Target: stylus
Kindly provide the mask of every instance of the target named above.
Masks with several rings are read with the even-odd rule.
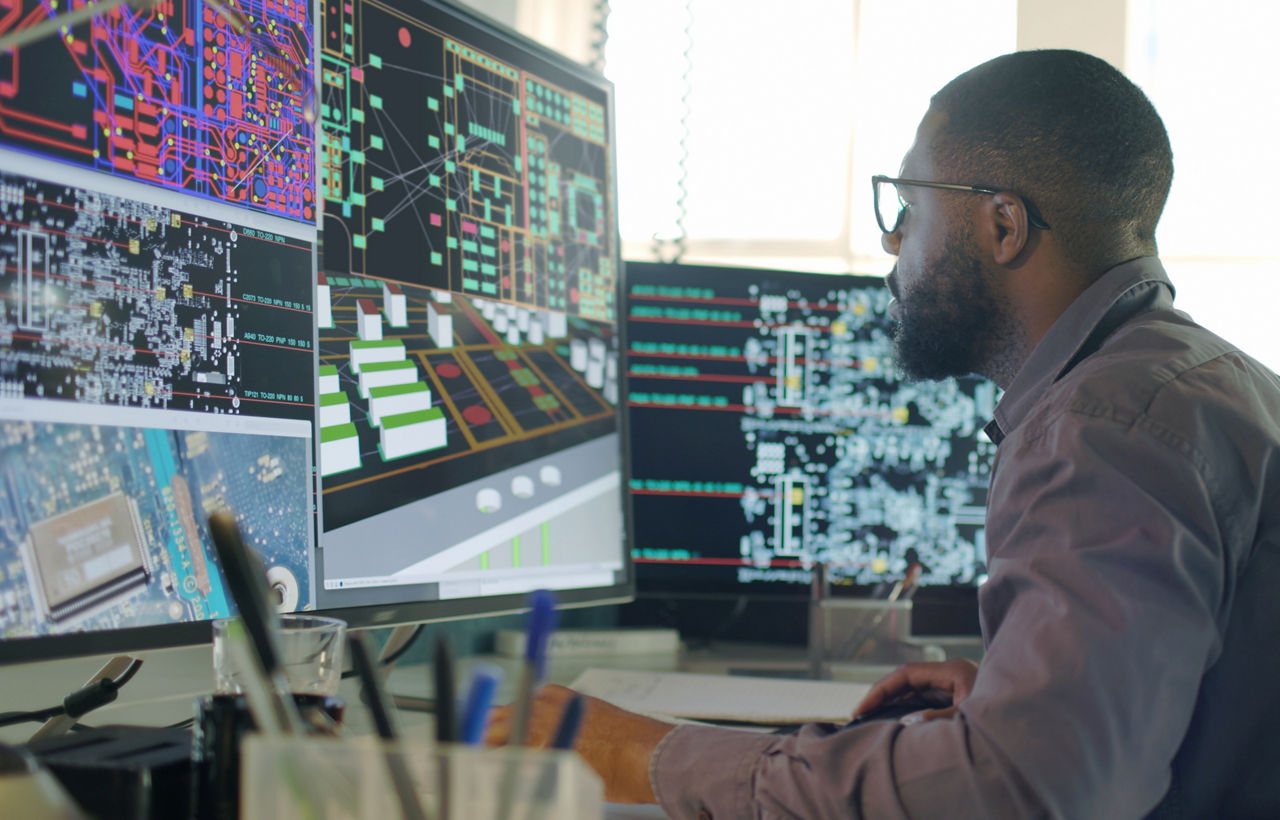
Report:
[[[278,615],[271,604],[265,569],[259,559],[244,544],[233,515],[228,512],[215,512],[208,518],[209,528],[229,591],[240,615],[240,621],[230,623],[228,649],[237,655],[243,653],[245,642],[238,636],[241,624],[253,657],[240,657],[237,665],[243,669],[242,683],[248,704],[261,731],[305,734],[305,726],[291,693],[281,663],[277,643],[279,628]]]
[[[364,637],[361,633],[351,633],[348,639],[353,668],[361,683],[361,687],[376,730],[380,738],[387,744],[384,755],[387,771],[401,808],[401,815],[408,820],[425,820],[425,816],[413,782],[402,755],[395,745],[398,736],[386,694]]]

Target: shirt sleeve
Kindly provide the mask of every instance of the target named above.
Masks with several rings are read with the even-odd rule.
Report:
[[[1117,419],[1070,413],[1037,441],[1018,443],[1018,454],[992,485],[990,579],[980,594],[989,642],[974,689],[954,718],[907,726],[887,720],[832,733],[810,726],[791,737],[763,736],[710,727],[686,726],[673,731],[655,754],[650,777],[664,809],[673,817],[1127,817],[1142,817],[1168,789],[1171,763],[1192,715],[1200,680],[1219,649],[1216,618],[1222,602],[1223,562],[1208,488],[1198,469],[1193,447],[1145,419]]]

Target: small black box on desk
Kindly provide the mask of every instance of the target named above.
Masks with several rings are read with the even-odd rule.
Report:
[[[104,726],[32,743],[26,746],[60,782],[75,801],[92,817],[131,820],[167,820],[190,817],[193,811],[191,762],[192,735],[189,729],[129,726]]]

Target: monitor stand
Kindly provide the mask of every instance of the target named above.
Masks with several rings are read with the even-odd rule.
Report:
[[[386,643],[379,654],[378,663],[385,682],[396,664],[395,657],[422,632],[422,624],[410,624],[394,627]],[[390,694],[395,708],[403,710],[433,713],[435,709],[435,696]]]
[[[62,714],[48,719],[31,737],[28,742],[44,741],[58,737],[66,733],[79,719]],[[119,678],[129,667],[136,660],[132,657],[121,655],[112,658],[105,664],[83,685],[88,687],[102,680]]]

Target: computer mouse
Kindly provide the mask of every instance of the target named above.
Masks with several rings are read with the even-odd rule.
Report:
[[[880,705],[850,721],[846,726],[852,726],[879,720],[897,720],[909,714],[928,709],[945,708],[945,704],[938,704],[927,700],[919,696],[910,695]]]
[[[881,705],[872,710],[857,717],[842,725],[827,723],[816,724],[826,733],[832,733],[848,728],[880,720],[897,720],[911,713],[928,709],[945,708],[947,704],[938,704],[914,695],[901,698]],[[793,724],[779,727],[771,733],[775,734],[795,734],[806,724]]]

